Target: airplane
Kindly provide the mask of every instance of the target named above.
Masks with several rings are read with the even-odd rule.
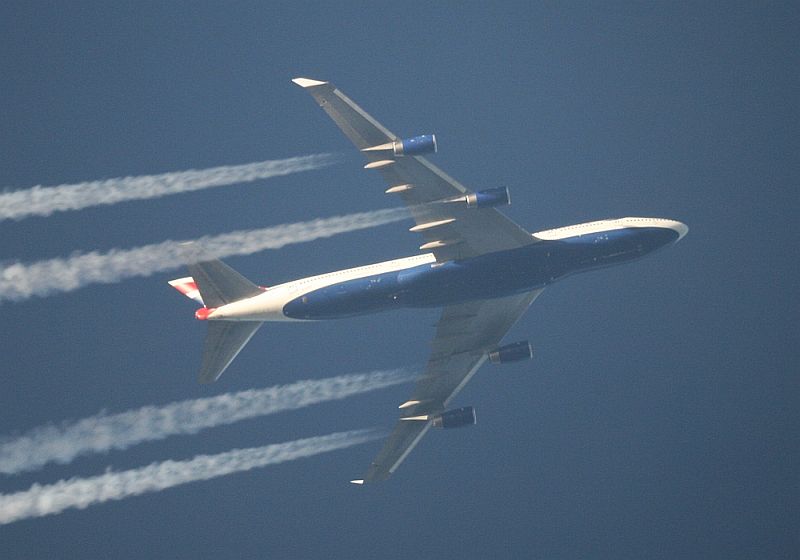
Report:
[[[632,217],[594,221],[530,234],[497,210],[511,201],[507,187],[471,191],[422,156],[437,151],[436,135],[428,134],[400,139],[330,83],[301,77],[291,81],[308,91],[350,141],[365,155],[367,170],[379,170],[387,184],[386,194],[400,197],[416,223],[409,231],[422,234],[421,254],[295,280],[267,288],[256,285],[219,260],[203,260],[188,265],[191,276],[169,282],[174,287],[203,306],[194,315],[209,325],[199,377],[201,384],[216,381],[264,321],[312,321],[337,319],[403,308],[442,308],[427,364],[409,398],[399,406],[400,419],[363,477],[350,482],[361,484],[388,479],[431,427],[449,429],[476,424],[474,407],[449,408],[450,403],[485,362],[504,364],[533,358],[533,349],[528,340],[502,344],[504,336],[548,285],[569,275],[633,261],[684,238],[688,226],[672,219]]]

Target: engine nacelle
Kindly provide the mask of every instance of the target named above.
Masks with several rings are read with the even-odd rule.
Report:
[[[476,416],[474,408],[470,406],[446,411],[434,417],[431,424],[435,427],[447,429],[451,428],[466,427],[476,424]]]
[[[510,194],[507,186],[483,190],[473,193],[466,196],[466,202],[468,207],[478,208],[493,207],[504,205],[510,205]]]
[[[437,150],[436,138],[434,134],[422,135],[393,142],[393,151],[395,156],[402,156],[407,155],[411,156],[429,153],[435,153]]]
[[[503,364],[532,359],[533,353],[533,349],[528,340],[516,342],[505,346],[500,347],[489,353],[489,357],[492,362],[496,364]]]

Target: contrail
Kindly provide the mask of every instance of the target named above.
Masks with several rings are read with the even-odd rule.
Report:
[[[121,472],[110,472],[90,478],[74,478],[47,485],[35,484],[28,490],[10,494],[0,494],[0,525],[24,519],[56,514],[70,508],[84,509],[91,505],[157,491],[196,481],[204,480],[337,450],[367,442],[383,436],[372,429],[337,433],[255,448],[237,449],[215,455],[200,455],[185,461],[174,461],[170,460],[140,468]]]
[[[212,397],[170,403],[163,406],[148,406],[111,415],[103,413],[59,426],[50,425],[36,428],[13,440],[0,441],[0,474],[14,474],[35,470],[51,462],[66,464],[82,455],[126,449],[142,442],[160,440],[173,435],[194,434],[204,429],[231,424],[239,421],[347,397],[411,381],[415,375],[410,370],[399,369],[341,376],[317,380],[304,380],[292,384],[225,394]]]
[[[270,160],[240,165],[223,166],[199,170],[178,171],[155,175],[125,177],[48,187],[38,186],[23,190],[0,193],[0,220],[13,219],[17,220],[31,216],[48,216],[57,211],[79,210],[88,207],[113,204],[125,201],[147,199],[215,187],[255,181],[329,166],[337,160],[333,154],[315,154],[278,160]]]
[[[169,240],[161,243],[130,249],[113,249],[106,253],[92,252],[30,263],[13,262],[0,268],[0,300],[19,301],[33,297],[75,290],[94,283],[115,283],[127,278],[148,276],[155,273],[177,268],[183,264],[186,252],[185,242]],[[251,230],[243,230],[215,236],[206,236],[196,240],[205,258],[218,258],[237,255],[246,255],[269,249],[278,249],[288,245],[302,243],[399,221],[409,216],[408,209],[398,208],[365,212]]]

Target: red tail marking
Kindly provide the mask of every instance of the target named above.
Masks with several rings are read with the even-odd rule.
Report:
[[[211,308],[203,307],[198,309],[195,313],[195,318],[198,320],[207,320],[209,315],[217,308]]]

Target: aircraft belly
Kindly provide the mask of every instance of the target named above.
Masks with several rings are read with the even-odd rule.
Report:
[[[560,272],[559,276],[574,273],[600,269],[632,261],[654,252],[676,240],[678,235],[674,230],[667,228],[626,228],[612,231],[600,232],[564,239],[557,242],[558,248],[553,253],[553,268]]]
[[[290,318],[310,320],[319,320],[349,317],[389,310],[399,306],[396,294],[400,291],[397,279],[397,271],[345,281],[311,291],[295,298],[287,303],[283,309],[283,314]]]
[[[461,261],[422,265],[399,271],[346,281],[312,291],[296,298],[285,305],[282,312],[289,318],[315,320],[342,318],[402,308],[438,307],[478,299],[498,298],[543,286],[548,278],[544,252],[535,259],[528,254],[523,255],[514,250]]]
[[[402,308],[440,307],[474,300],[499,298],[541,288],[569,274],[601,268],[636,259],[668,243],[675,237],[672,233],[659,230],[639,228],[616,231],[612,233],[602,232],[554,241],[545,241],[520,248],[488,254],[468,259],[420,265],[405,269],[340,282],[311,291],[288,302],[283,308],[283,314],[289,319],[318,320],[349,317]]]
[[[409,307],[436,307],[460,303],[473,300],[498,298],[526,291],[544,285],[543,278],[537,272],[538,267],[529,261],[514,262],[510,260],[498,259],[493,261],[481,262],[476,259],[446,263],[432,269],[425,275],[408,279],[403,284],[404,290],[400,297],[402,303]]]

